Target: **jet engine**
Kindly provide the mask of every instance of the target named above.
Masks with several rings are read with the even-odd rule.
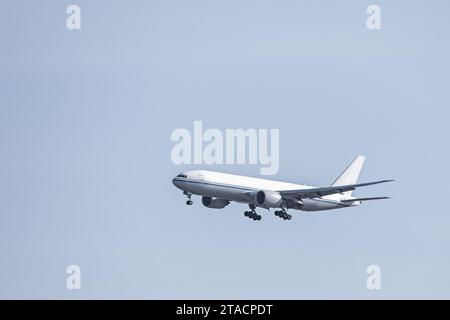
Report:
[[[301,208],[305,205],[304,204],[303,200],[300,199],[295,202],[297,203],[295,203],[297,208]]]
[[[259,191],[256,193],[256,197],[255,201],[258,206],[267,208],[276,207],[280,207],[283,202],[282,196],[277,192],[275,191],[266,190],[264,191]]]
[[[202,203],[205,207],[217,209],[221,209],[228,205],[230,202],[227,200],[203,196],[202,199]]]

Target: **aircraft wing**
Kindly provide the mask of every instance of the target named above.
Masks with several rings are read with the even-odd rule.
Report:
[[[389,182],[395,180],[382,180],[378,181],[372,182],[353,184],[346,185],[312,188],[307,189],[291,190],[279,191],[283,198],[299,199],[306,198],[315,198],[333,194],[341,193],[354,190],[359,187],[367,186],[377,184]]]

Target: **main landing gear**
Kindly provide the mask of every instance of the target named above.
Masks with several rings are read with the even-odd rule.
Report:
[[[293,217],[289,214],[287,212],[285,209],[281,209],[283,210],[279,210],[275,211],[275,215],[285,220],[291,220],[292,218]]]
[[[250,218],[254,220],[255,221],[260,221],[262,217],[256,213],[256,209],[254,205],[249,205],[251,211],[245,211],[244,214],[245,216]]]
[[[186,205],[192,205],[193,203],[193,201],[191,199],[192,194],[185,192],[183,193],[187,196],[188,200],[186,201]]]

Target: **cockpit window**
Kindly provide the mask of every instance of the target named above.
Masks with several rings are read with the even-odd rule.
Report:
[[[176,176],[182,178],[187,178],[187,176],[183,174],[179,174],[179,175]]]

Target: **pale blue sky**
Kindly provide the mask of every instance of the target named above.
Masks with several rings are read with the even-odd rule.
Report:
[[[450,214],[446,201],[449,175],[450,22],[448,1],[288,1],[54,1],[2,1],[0,13],[1,48],[0,53],[0,298],[432,298],[450,298]],[[194,120],[202,120],[205,128],[280,128],[280,170],[276,179],[315,185],[328,185],[358,153],[367,157],[360,181],[393,178],[397,182],[356,191],[359,196],[392,196],[392,200],[367,203],[361,207],[331,212],[308,214],[296,211],[290,223],[265,213],[259,224],[243,217],[244,205],[233,204],[218,212],[203,207],[197,197],[192,207],[186,207],[184,197],[170,182],[178,172],[202,166],[176,166],[170,161],[171,131],[181,127],[192,129]],[[76,32],[65,29],[66,7],[75,2],[82,9],[82,29]],[[366,27],[366,7],[376,2],[382,9],[382,31],[369,31]],[[82,291],[67,291],[65,268],[72,263],[82,268]],[[382,267],[382,291],[367,291],[365,270],[372,263]],[[260,166],[222,166],[206,168],[257,176]]]

